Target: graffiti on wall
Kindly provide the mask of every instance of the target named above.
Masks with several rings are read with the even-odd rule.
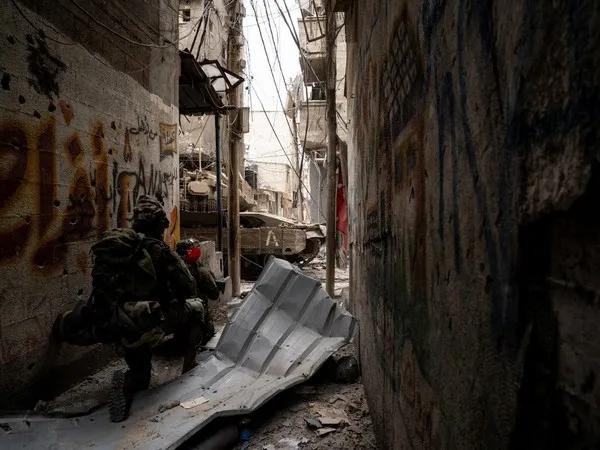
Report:
[[[160,150],[161,158],[165,156],[172,155],[177,152],[177,132],[178,128],[176,124],[171,124],[159,123],[160,141]]]
[[[425,379],[419,367],[418,361],[415,355],[411,340],[407,340],[402,351],[400,367],[400,403],[405,421],[406,430],[412,442],[420,442],[423,448],[443,448],[441,430],[441,416],[439,408],[434,400],[432,389]]]
[[[384,115],[386,123],[387,135],[391,139],[396,138],[404,128],[416,111],[416,100],[421,90],[422,71],[418,57],[419,53],[414,34],[408,24],[406,12],[404,12],[394,30],[391,40],[389,56],[384,63],[381,82],[382,88],[386,94]]]
[[[137,115],[137,127],[130,127],[128,130],[129,133],[133,135],[137,135],[141,134],[146,136],[146,143],[156,138],[157,134],[149,125],[146,115]]]
[[[132,171],[130,162],[133,158],[129,136],[131,129],[126,129],[122,137],[126,151],[118,155],[115,149],[106,147],[103,122],[96,122],[91,125],[86,141],[81,138],[80,131],[71,131],[61,143],[57,138],[57,121],[52,115],[33,128],[16,121],[0,121],[0,214],[16,220],[4,220],[0,228],[0,262],[22,256],[26,247],[33,245],[32,263],[40,269],[54,266],[63,260],[70,242],[95,238],[112,226],[127,227],[130,223],[137,198],[143,194],[154,195],[166,205],[175,203],[176,168],[164,169],[156,163],[147,163],[144,154],[140,152],[136,169]],[[177,208],[173,207],[170,213],[171,224],[164,237],[173,244],[177,238],[179,221]],[[70,123],[72,111],[69,105],[60,103],[65,121]],[[66,194],[61,183],[61,173],[69,173],[68,188]]]

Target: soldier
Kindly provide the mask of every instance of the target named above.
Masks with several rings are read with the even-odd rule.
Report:
[[[211,270],[203,265],[200,260],[201,256],[201,251],[200,242],[194,238],[188,238],[177,243],[176,250],[178,254],[186,263],[189,270],[196,282],[198,297],[204,300],[205,320],[205,332],[203,345],[214,335],[214,324],[210,316],[209,311],[208,300],[218,300],[220,294],[220,290],[217,284],[215,276]]]
[[[165,335],[174,333],[177,340],[185,349],[183,373],[193,367],[198,343],[202,341],[205,318],[203,301],[196,296],[196,284],[186,265],[162,240],[168,221],[162,206],[155,198],[144,195],[139,197],[134,212],[132,229],[115,229],[106,233],[101,240],[92,247],[94,258],[92,274],[92,294],[87,302],[81,302],[72,310],[58,317],[54,327],[55,336],[60,340],[76,345],[92,345],[98,343],[116,344],[124,356],[129,370],[114,372],[109,409],[112,422],[126,420],[134,391],[148,388],[150,382],[152,349],[163,340]]]

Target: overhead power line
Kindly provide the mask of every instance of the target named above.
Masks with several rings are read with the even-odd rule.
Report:
[[[289,122],[286,112],[286,108],[284,105],[280,95],[278,85],[272,70],[270,70],[271,77],[274,84],[278,99],[284,113],[285,119],[291,134],[293,135],[293,131],[292,127]],[[260,38],[265,55],[268,63],[271,68],[272,66],[270,56],[264,40],[261,28],[257,20],[258,29]],[[253,0],[249,0],[256,17],[256,8]],[[275,47],[276,58],[279,58],[278,52]]]
[[[276,138],[278,143],[286,158],[290,164],[292,170],[298,178],[299,182],[304,188],[312,200],[313,202],[317,203],[317,201],[303,181],[297,170],[293,166],[293,164],[282,143],[267,113],[264,112],[266,118]],[[253,85],[252,88],[256,98],[260,104],[262,109],[265,110],[264,104],[255,89]],[[320,212],[321,218],[325,219],[325,217]]]
[[[125,41],[131,44],[143,47],[158,48],[167,48],[176,45],[180,41],[188,37],[192,32],[194,28],[198,25],[199,21],[196,24],[188,34],[182,37],[180,37],[174,41],[167,44],[161,44],[147,43],[133,40],[128,37],[121,34],[117,32],[111,27],[98,20],[95,16],[80,5],[74,0],[70,0],[73,5],[75,6],[86,15],[95,23],[106,30]]]

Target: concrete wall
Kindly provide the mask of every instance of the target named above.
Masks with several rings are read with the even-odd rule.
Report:
[[[263,111],[250,111],[250,129],[245,139],[248,145],[247,162],[258,166],[258,188],[284,193],[288,199],[293,199],[293,192],[297,191],[299,182],[298,177],[292,167],[296,170],[298,154],[295,149],[291,129],[293,130],[292,118],[286,116],[284,112],[279,110],[266,111],[268,119]],[[296,219],[298,210],[285,207],[285,216]],[[302,173],[304,178],[306,173]]]
[[[1,38],[0,63],[1,81],[0,98],[0,253],[0,390],[4,407],[45,370],[48,362],[61,366],[80,359],[86,350],[66,346],[55,361],[47,352],[47,341],[53,321],[57,314],[70,308],[77,299],[86,299],[90,293],[90,246],[105,229],[128,226],[137,197],[145,193],[162,197],[171,223],[164,237],[172,244],[179,234],[177,133],[179,60],[174,42],[177,37],[177,2],[164,0],[122,2],[78,0],[77,4],[112,31],[103,28],[71,2],[21,0],[15,8],[12,2],[3,2],[0,8]],[[135,45],[115,35],[113,31],[148,46]]]
[[[596,448],[600,439],[600,348],[599,319],[600,270],[598,129],[600,13],[597,2],[556,0],[552,2],[439,0],[417,2],[378,0],[354,3],[347,17],[349,121],[349,177],[353,307],[360,320],[360,352],[363,376],[381,448],[445,448],[462,449],[529,448]]]
[[[326,222],[327,212],[327,170],[321,165],[316,163],[312,160],[310,160],[308,165],[310,176],[310,188],[311,196],[308,197],[307,202],[309,203],[310,213],[310,221],[316,223],[322,223]]]

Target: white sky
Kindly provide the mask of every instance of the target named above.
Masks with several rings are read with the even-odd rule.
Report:
[[[245,51],[246,67],[245,74],[247,90],[245,103],[254,111],[263,111],[259,99],[263,102],[266,111],[283,111],[280,100],[285,107],[287,97],[285,83],[300,73],[299,52],[282,16],[277,8],[275,0],[244,0],[246,15],[244,22],[244,33],[246,40]],[[288,162],[274,136],[265,141],[265,130],[253,129],[253,125],[269,126],[265,119],[254,124],[250,122],[250,132],[246,140],[249,147],[247,157],[267,161]],[[284,115],[280,113],[268,113],[284,146],[289,145],[290,136]],[[297,32],[297,21],[300,16],[299,0],[276,0],[289,21],[284,5],[286,4],[293,19],[292,25]],[[267,49],[268,60],[261,40],[259,29]],[[259,131],[263,136],[258,142],[254,135]],[[283,72],[283,77],[277,62],[278,54]],[[291,158],[293,150],[286,148],[287,153]],[[272,37],[267,16],[271,19]],[[277,83],[276,88],[271,73],[271,69]],[[251,5],[256,8],[256,16]]]

